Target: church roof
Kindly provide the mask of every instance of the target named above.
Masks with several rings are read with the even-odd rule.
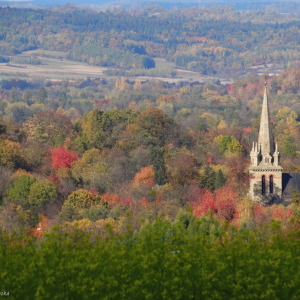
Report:
[[[294,189],[300,192],[300,173],[283,173],[282,176],[282,197],[285,198],[291,198],[292,196],[292,190]]]

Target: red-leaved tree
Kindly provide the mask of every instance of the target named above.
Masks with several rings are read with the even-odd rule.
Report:
[[[202,215],[207,213],[209,209],[211,210],[214,215],[216,212],[216,208],[214,200],[214,194],[208,190],[205,190],[205,192],[203,194],[198,200],[190,202],[193,209],[194,214],[196,217],[200,217]]]
[[[230,222],[238,218],[238,213],[236,205],[237,193],[233,191],[231,187],[226,185],[218,190],[214,194],[208,190],[207,190],[200,196],[198,200],[190,202],[193,208],[194,216],[199,217],[204,214],[211,210],[212,214],[217,216],[218,219],[222,220],[226,220]]]
[[[143,197],[140,202],[140,203],[142,207],[146,207],[146,209],[149,205],[149,203],[147,199],[145,198],[147,197]]]
[[[259,225],[265,223],[266,223],[271,219],[272,213],[270,208],[268,207],[264,207],[259,204],[260,203],[255,203],[254,208],[254,218],[258,226]]]
[[[57,170],[61,168],[72,168],[75,161],[79,160],[79,157],[77,156],[72,152],[67,151],[64,147],[58,148],[54,147],[56,148],[50,149],[51,153],[52,165],[55,170]]]
[[[131,208],[132,202],[132,198],[129,196],[125,198],[121,198],[119,202],[119,203],[124,205],[129,208],[130,206]]]
[[[221,201],[223,200],[217,201],[216,202],[216,206],[218,218],[221,220],[226,220],[230,222],[231,221],[235,218],[237,217],[237,213],[236,204],[234,201],[227,199],[229,200]]]
[[[274,207],[273,210],[272,218],[278,220],[282,222],[286,222],[286,221],[290,220],[293,214],[293,213],[292,209],[288,209],[281,207]]]

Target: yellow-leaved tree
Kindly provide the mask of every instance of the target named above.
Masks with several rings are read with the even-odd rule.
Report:
[[[83,189],[79,189],[70,194],[68,198],[64,203],[62,208],[62,212],[65,217],[69,220],[78,220],[84,218],[87,214],[87,216],[95,217],[88,213],[92,213],[91,210],[106,210],[106,205],[101,200],[101,199],[98,195],[94,196],[91,192]]]
[[[279,109],[276,115],[276,117],[280,123],[288,122],[286,123],[290,124],[294,124],[298,122],[296,120],[298,117],[297,113],[293,111],[288,107],[287,108],[286,106],[281,109]]]
[[[10,141],[11,140],[6,140],[0,139],[0,163],[5,166],[16,169],[22,168],[26,168],[27,166],[27,162],[25,156],[23,155],[21,147],[19,143]]]
[[[72,170],[72,177],[80,182],[81,181],[92,186],[96,186],[98,190],[102,188],[104,189],[108,189],[112,182],[112,173],[113,171],[110,165],[103,161],[100,150],[93,148],[84,153],[81,160],[76,161]]]

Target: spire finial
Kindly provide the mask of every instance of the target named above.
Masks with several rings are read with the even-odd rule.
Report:
[[[267,76],[265,74],[265,87],[267,87]]]

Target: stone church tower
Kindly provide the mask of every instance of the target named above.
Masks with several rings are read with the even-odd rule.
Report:
[[[274,143],[270,126],[270,121],[268,99],[266,82],[265,84],[263,102],[259,134],[258,143],[253,142],[252,151],[250,152],[251,162],[249,169],[250,188],[248,195],[254,200],[266,205],[274,201],[280,200],[282,195],[282,168],[280,165],[280,155],[277,143],[274,150]]]

